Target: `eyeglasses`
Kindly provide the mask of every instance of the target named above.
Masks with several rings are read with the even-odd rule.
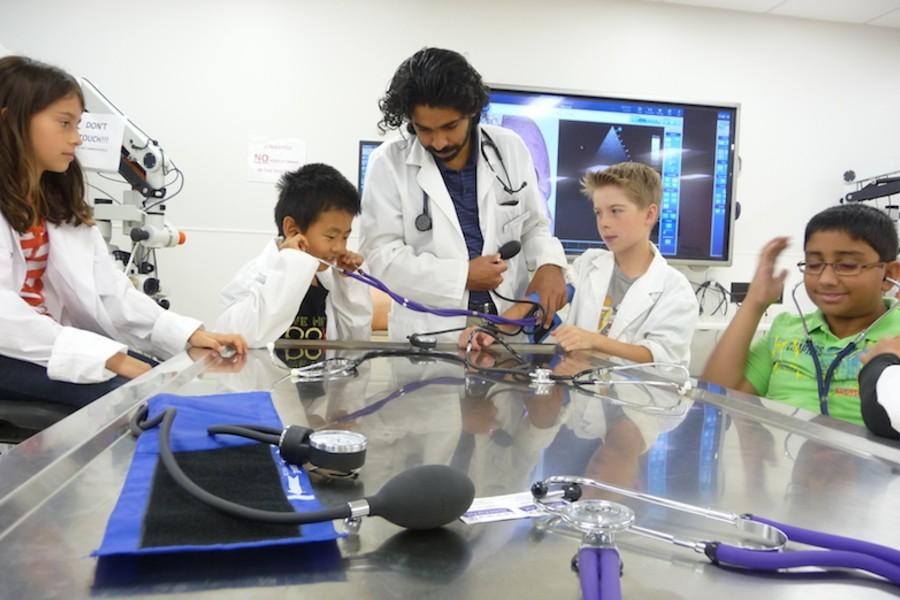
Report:
[[[797,263],[799,270],[806,275],[820,275],[824,273],[826,267],[831,266],[835,275],[841,277],[848,277],[857,276],[864,270],[871,268],[885,265],[885,262],[879,262],[863,264],[850,262],[805,261]]]

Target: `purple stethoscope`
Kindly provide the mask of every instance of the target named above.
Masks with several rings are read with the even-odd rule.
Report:
[[[466,309],[444,309],[434,308],[404,297],[390,289],[384,282],[374,276],[359,269],[355,271],[347,271],[317,257],[313,257],[321,263],[337,270],[343,274],[381,291],[387,295],[396,303],[410,310],[445,317],[474,317],[495,325],[503,325],[527,328],[535,328],[538,323],[538,318],[532,315],[521,319],[512,319],[497,315]],[[521,249],[521,243],[517,241],[511,241],[504,244],[498,251],[502,260],[507,260],[518,254]]]
[[[705,555],[714,565],[741,568],[752,571],[777,571],[799,567],[838,568],[862,570],[881,577],[900,586],[900,551],[878,544],[796,527],[749,514],[725,513],[623,488],[586,478],[573,476],[553,476],[533,484],[531,491],[536,502],[544,512],[553,517],[551,525],[560,528],[562,532],[581,534],[582,544],[573,562],[577,566],[584,600],[617,600],[622,598],[620,580],[622,564],[614,539],[620,533],[631,533],[647,538],[691,549]],[[635,513],[626,505],[599,499],[580,499],[585,485],[636,500],[731,525],[741,534],[740,546],[722,542],[679,538],[664,532],[636,525]],[[821,548],[817,550],[786,551],[785,546],[790,541]]]

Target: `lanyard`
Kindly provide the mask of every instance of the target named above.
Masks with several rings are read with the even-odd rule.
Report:
[[[814,364],[820,409],[821,414],[829,416],[828,400],[828,396],[832,381],[837,368],[843,360],[857,349],[857,344],[856,340],[852,341],[839,352],[829,366],[823,378],[822,365],[817,351],[811,337],[807,337],[806,341],[806,345]]]
[[[800,282],[794,286],[791,292],[792,299],[797,309],[806,338],[805,344],[814,364],[821,415],[829,415],[828,402],[828,396],[835,371],[843,359],[855,351],[868,333],[880,322],[884,319],[896,308],[900,306],[900,302],[893,304],[880,316],[864,330],[857,335],[851,342],[838,353],[823,376],[822,365],[811,336],[807,322],[796,296],[796,291],[804,282]],[[884,278],[896,286],[900,287],[900,283],[890,278]]]

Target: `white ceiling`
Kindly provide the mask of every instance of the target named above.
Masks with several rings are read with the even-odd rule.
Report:
[[[720,9],[838,22],[900,28],[900,0],[647,0],[653,2],[659,2]]]

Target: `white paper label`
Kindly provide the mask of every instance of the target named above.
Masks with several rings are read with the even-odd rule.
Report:
[[[508,520],[539,517],[548,515],[535,502],[530,492],[518,493],[492,497],[476,498],[466,512],[460,518],[465,524],[472,524],[485,523]],[[563,500],[549,502],[550,506],[566,504]]]
[[[76,149],[76,154],[80,163],[83,168],[100,171],[118,172],[121,158],[121,150],[125,126],[125,120],[121,115],[93,113],[83,113],[79,131],[83,143]]]
[[[273,183],[277,182],[284,173],[299,169],[304,164],[306,150],[304,141],[293,138],[282,138],[256,142],[251,142],[248,147],[248,180],[252,182]]]

